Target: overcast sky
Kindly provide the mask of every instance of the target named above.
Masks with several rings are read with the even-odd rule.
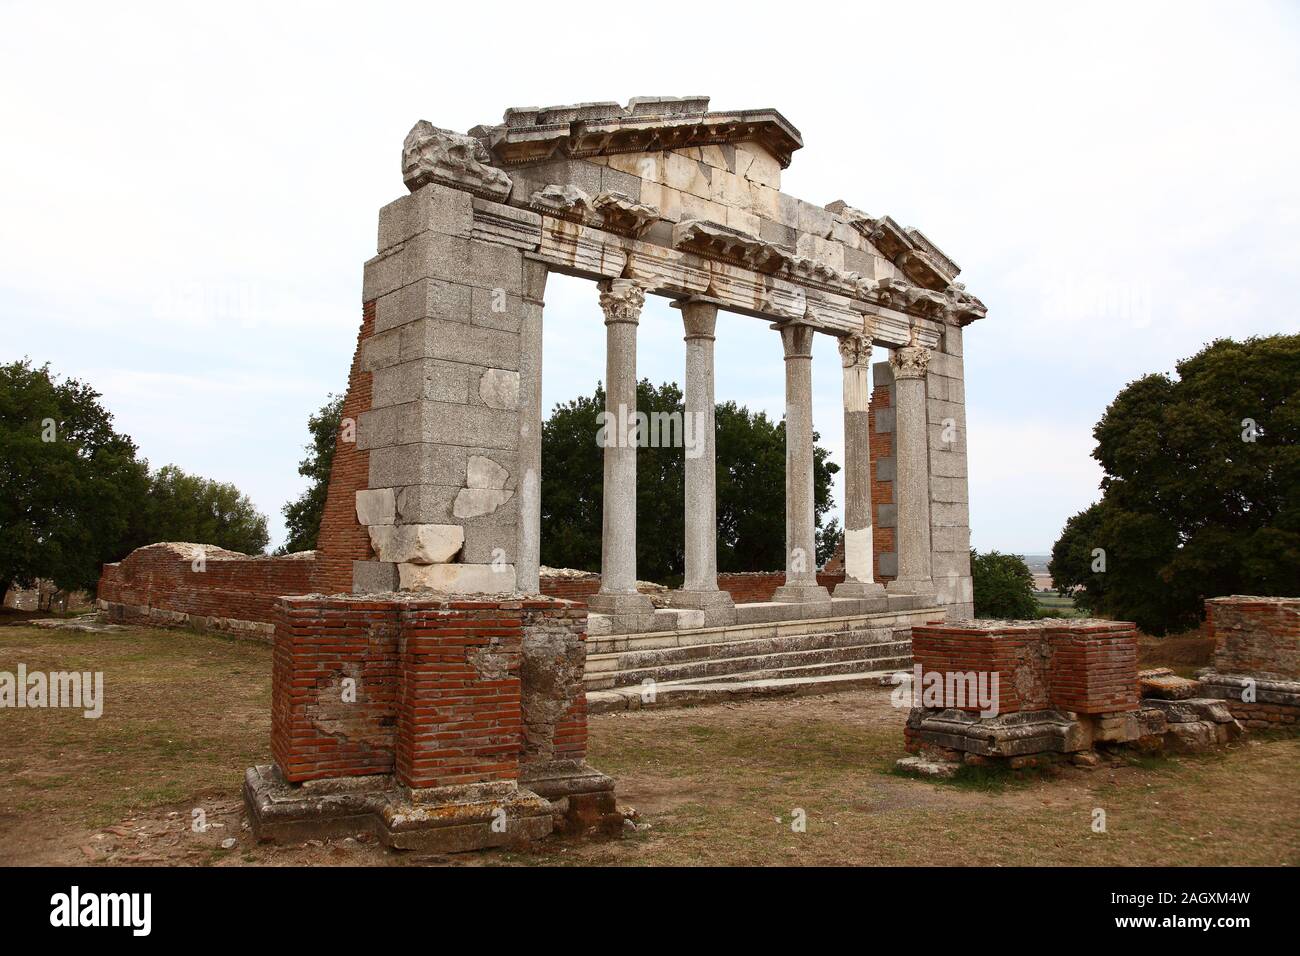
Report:
[[[1050,4],[616,4],[512,5],[210,4],[0,3],[0,362],[26,356],[93,384],[150,461],[238,484],[271,519],[273,546],[284,539],[280,505],[298,494],[307,415],[345,385],[360,316],[362,262],[374,253],[377,208],[406,192],[400,177],[400,142],[418,118],[455,130],[499,121],[505,107],[668,95],[711,95],[713,109],[776,107],[802,132],[805,144],[783,176],[783,190],[821,205],[836,199],[921,229],[963,267],[962,281],[988,305],[988,317],[966,330],[966,364],[973,542],[980,549],[1045,552],[1067,518],[1098,497],[1091,428],[1115,393],[1132,378],[1171,367],[1214,337],[1297,331],[1300,294],[1300,5],[1292,3]],[[590,390],[603,372],[603,330],[594,285],[554,276],[547,291],[545,373],[546,407]],[[717,396],[781,415],[783,375],[779,339],[762,321],[728,314],[719,319]],[[680,316],[653,298],[640,326],[639,371],[657,382],[683,379]],[[833,340],[819,335],[814,361],[815,425],[838,461],[842,451],[839,366]]]

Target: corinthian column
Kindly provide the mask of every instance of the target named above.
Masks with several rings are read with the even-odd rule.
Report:
[[[714,335],[718,305],[709,299],[694,298],[672,304],[681,311],[685,330],[686,354],[683,435],[684,440],[685,518],[685,573],[683,587],[669,595],[671,606],[704,610],[704,626],[719,626],[734,622],[734,605],[730,594],[717,588],[716,531],[716,503]]]
[[[836,586],[834,594],[837,598],[879,598],[885,594],[883,586],[874,581],[873,566],[872,517],[868,371],[871,359],[872,339],[863,333],[839,339],[843,371],[844,434],[845,446],[845,484],[844,557],[845,580]]]
[[[929,515],[928,434],[926,402],[926,374],[931,352],[918,344],[914,332],[911,345],[895,349],[890,359],[895,381],[895,426],[898,577],[887,586],[890,593],[920,595],[930,598],[934,595],[931,567],[930,519]]]
[[[601,305],[607,330],[606,405],[603,426],[604,443],[601,589],[588,602],[590,611],[610,615],[612,632],[647,630],[653,625],[654,607],[649,597],[636,591],[636,452],[637,432],[633,418],[636,411],[636,333],[646,292],[632,280],[616,279],[599,283]]]
[[[816,580],[815,518],[814,507],[814,460],[812,406],[812,343],[814,330],[812,326],[796,322],[787,322],[777,327],[782,336],[785,358],[786,418],[786,582],[773,594],[773,601],[798,603],[829,601],[830,595]]]

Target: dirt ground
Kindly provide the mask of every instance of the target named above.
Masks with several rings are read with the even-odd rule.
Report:
[[[1216,755],[1136,760],[1040,773],[992,774],[972,768],[953,782],[917,781],[894,773],[905,711],[892,707],[886,687],[832,695],[592,717],[590,763],[617,778],[620,805],[635,809],[639,828],[622,839],[551,839],[529,849],[443,856],[386,850],[368,838],[278,847],[253,843],[244,820],[240,789],[244,767],[269,761],[270,647],[208,635],[134,628],[107,633],[85,633],[20,626],[0,627],[0,671],[89,670],[105,673],[105,713],[95,721],[67,709],[0,710],[0,864],[354,865],[1023,864],[1075,865],[1300,864],[1300,736],[1251,736]],[[1105,833],[1092,828],[1098,809],[1105,812]]]

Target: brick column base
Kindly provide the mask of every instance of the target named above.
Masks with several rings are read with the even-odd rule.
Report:
[[[586,765],[585,608],[554,598],[462,598],[396,594],[380,598],[312,595],[278,600],[272,710],[272,751],[277,764],[250,768],[244,786],[250,821],[258,838],[292,840],[370,831],[394,847],[455,851],[532,840],[554,830],[621,832],[611,779]]]

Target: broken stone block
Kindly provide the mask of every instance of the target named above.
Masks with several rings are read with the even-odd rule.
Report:
[[[426,564],[403,563],[398,565],[399,583],[402,590],[429,589],[446,593],[509,593],[515,590],[516,582],[515,567],[511,564],[492,565],[488,564]]]
[[[1200,681],[1183,678],[1171,673],[1154,673],[1144,672],[1139,674],[1139,692],[1141,697],[1171,700],[1181,700],[1197,696],[1201,688]]]
[[[466,488],[458,492],[453,505],[453,515],[458,518],[469,518],[491,514],[513,496],[513,491],[496,489]]]
[[[464,543],[464,528],[459,525],[432,524],[370,526],[369,532],[373,548],[381,561],[386,562],[425,565],[447,562],[459,552]]]
[[[1196,698],[1185,700],[1170,700],[1150,699],[1144,700],[1144,706],[1149,710],[1157,710],[1164,713],[1169,723],[1182,723],[1200,721],[1208,721],[1212,723],[1228,723],[1233,721],[1232,715],[1226,704],[1219,700],[1208,698]]]
[[[391,487],[378,489],[356,491],[356,512],[359,523],[366,526],[383,525],[393,525],[396,516],[395,493]]]
[[[1187,753],[1201,752],[1213,748],[1218,742],[1218,737],[1215,731],[1216,725],[1208,721],[1189,721],[1169,724],[1164,740],[1167,748],[1176,752]]]
[[[895,766],[899,769],[910,774],[923,777],[950,778],[956,775],[960,765],[954,762],[936,760],[921,756],[912,756],[898,759]]]
[[[502,466],[492,459],[485,456],[473,455],[468,458],[466,483],[468,489],[504,489],[509,477],[509,472]]]

